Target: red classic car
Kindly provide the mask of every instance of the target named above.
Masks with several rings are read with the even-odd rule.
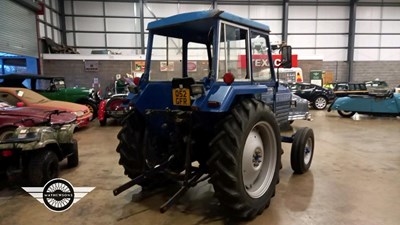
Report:
[[[107,120],[108,118],[121,119],[129,112],[129,107],[125,102],[127,98],[127,94],[116,94],[107,99],[101,101],[98,108],[98,114],[97,112],[99,122],[101,126],[105,126],[107,124]]]
[[[90,121],[92,117],[92,114],[86,106],[78,104],[68,102],[58,101],[49,100],[49,99],[35,92],[25,88],[18,88],[0,87],[0,100],[8,103],[14,106],[21,107],[25,106],[45,109],[46,110],[60,110],[70,112],[76,115],[77,123],[78,127],[88,126]]]

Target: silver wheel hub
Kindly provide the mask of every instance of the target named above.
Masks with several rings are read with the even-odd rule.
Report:
[[[274,132],[271,126],[267,122],[261,121],[254,126],[248,135],[243,149],[242,164],[242,176],[245,190],[249,195],[250,197],[255,198],[261,197],[268,189],[271,184],[276,169],[277,145]]]
[[[310,138],[308,138],[304,149],[304,164],[306,165],[310,163],[313,149],[312,139]]]
[[[316,108],[321,108],[325,107],[326,103],[326,100],[325,99],[320,97],[321,98],[317,98],[315,102],[315,105],[318,107]]]

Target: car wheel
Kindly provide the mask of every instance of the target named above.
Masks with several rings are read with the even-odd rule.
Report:
[[[79,158],[78,147],[77,140],[75,139],[73,139],[72,148],[72,153],[67,159],[67,166],[70,168],[78,166],[79,162]]]
[[[327,104],[327,99],[323,96],[319,96],[314,100],[313,105],[313,107],[318,110],[322,110],[326,108]]]
[[[30,182],[33,186],[42,186],[50,180],[58,177],[59,171],[59,163],[57,155],[53,151],[45,150],[38,150],[39,152],[32,157],[29,163],[28,168],[28,175]]]
[[[7,127],[0,129],[0,141],[3,141],[11,137],[14,133],[16,129],[16,127]]]
[[[354,114],[355,116],[355,112],[352,111],[338,110],[338,114],[343,117],[347,118],[351,118]]]
[[[92,102],[88,100],[80,102],[77,103],[82,104],[88,107],[89,110],[92,114],[92,120],[93,120],[97,117],[98,109],[95,103]]]
[[[314,151],[314,134],[312,129],[307,127],[303,127],[296,132],[293,141],[291,151],[291,161],[290,159],[292,170],[293,168],[294,173],[298,174],[302,174],[308,171],[311,165],[312,160]]]

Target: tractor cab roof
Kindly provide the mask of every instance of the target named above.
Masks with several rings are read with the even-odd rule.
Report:
[[[219,10],[209,10],[203,11],[192,12],[180,14],[149,23],[147,29],[153,33],[170,37],[180,38],[184,38],[193,41],[201,43],[207,43],[209,40],[210,29],[214,26],[216,21],[223,20],[264,32],[270,32],[270,28],[267,25],[244,18]]]

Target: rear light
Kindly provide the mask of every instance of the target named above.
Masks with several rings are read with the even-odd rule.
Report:
[[[225,73],[223,77],[223,81],[228,85],[230,85],[234,82],[235,78],[233,74],[230,72],[226,72],[228,73]]]
[[[133,80],[133,83],[137,86],[138,86],[140,82],[140,78],[139,77],[135,77]]]
[[[5,157],[9,157],[13,155],[13,152],[10,150],[3,150],[2,152],[2,156]]]
[[[220,102],[214,101],[209,101],[208,103],[208,107],[213,108],[217,108],[221,105]]]

